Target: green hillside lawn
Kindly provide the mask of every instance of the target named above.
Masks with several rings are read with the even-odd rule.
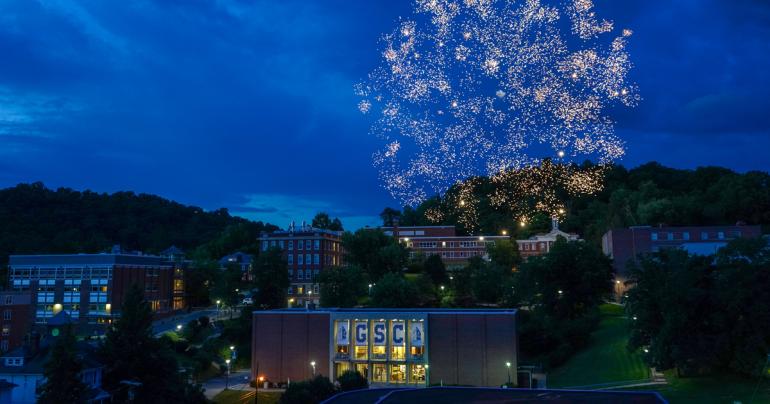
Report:
[[[577,387],[646,379],[649,379],[649,368],[643,363],[640,353],[630,353],[626,348],[628,337],[628,319],[624,317],[623,308],[616,305],[606,304],[601,307],[602,319],[598,328],[591,337],[591,341],[587,347],[573,356],[568,362],[548,374],[547,384],[549,388],[558,388]]]
[[[667,385],[651,386],[637,389],[641,390],[653,390],[658,392],[672,404],[684,403],[689,404],[743,403],[747,404],[770,403],[770,379],[764,379],[757,389],[757,380],[748,380],[731,375],[720,377],[698,377],[678,378],[671,372],[666,372]]]

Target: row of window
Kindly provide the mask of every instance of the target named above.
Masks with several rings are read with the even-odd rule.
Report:
[[[690,239],[690,232],[683,232],[679,233],[671,232],[651,232],[651,240],[654,241],[663,240],[672,241],[677,239],[686,241]],[[711,239],[724,240],[725,238],[725,231],[719,231],[717,232],[701,232],[700,240],[707,240]],[[741,230],[733,231],[733,237],[737,238],[741,237]]]
[[[314,284],[311,289],[310,285],[293,285],[288,288],[288,294],[293,295],[314,294],[319,295],[319,284]]]
[[[293,251],[295,246],[295,240],[290,240],[286,241],[282,240],[262,240],[262,250],[264,251],[271,247],[277,247],[291,251]],[[321,239],[316,239],[314,240],[296,240],[296,250],[321,250]],[[338,242],[328,241],[324,240],[324,250],[339,251],[340,247]]]
[[[311,270],[304,271],[300,269],[296,271],[297,279],[300,280],[304,279],[309,280],[310,280],[319,275],[319,270],[317,269],[311,271]],[[288,273],[289,278],[293,278],[293,270],[289,268]]]
[[[365,363],[358,363],[352,364],[348,362],[335,362],[335,378],[339,377],[346,371],[351,370],[355,370],[365,378],[371,380],[371,383],[392,383],[396,384],[411,383],[421,384],[426,382],[426,369],[424,364],[391,364],[375,363],[371,364]],[[371,376],[369,372],[371,368]]]
[[[484,247],[488,244],[493,244],[493,242],[475,241],[458,241],[460,242],[451,241],[447,242],[442,240],[441,245],[442,248],[475,248]],[[407,247],[411,248],[424,249],[430,249],[437,248],[439,245],[437,241],[407,241],[406,243]]]

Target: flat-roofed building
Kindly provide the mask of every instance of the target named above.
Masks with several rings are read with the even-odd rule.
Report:
[[[270,233],[264,232],[258,239],[262,252],[274,247],[280,248],[287,263],[290,283],[287,306],[292,307],[303,307],[309,304],[319,304],[319,286],[315,278],[326,268],[343,265],[342,232],[315,228],[304,224],[298,228],[292,223],[287,230],[280,230]]]
[[[386,234],[396,238],[411,250],[409,255],[413,258],[419,254],[426,256],[439,255],[447,268],[451,269],[465,266],[470,258],[478,256],[487,259],[487,245],[492,244],[499,240],[510,240],[509,236],[489,236],[485,235],[465,236],[460,236],[456,234],[455,226],[402,226],[397,227],[383,227],[379,228]]]
[[[60,311],[66,311],[82,332],[102,333],[115,316],[119,316],[124,296],[132,284],[138,284],[155,314],[159,316],[170,314],[173,310],[174,280],[174,264],[158,256],[118,253],[108,254],[10,255],[9,260],[10,284],[13,291],[30,293],[34,323],[41,325]]]
[[[548,253],[553,245],[559,237],[562,237],[568,241],[574,241],[581,240],[577,234],[563,232],[559,229],[557,219],[552,219],[552,228],[550,232],[546,233],[537,234],[527,239],[521,240],[516,240],[519,252],[522,258],[526,259],[530,257],[543,255]]]
[[[31,329],[32,324],[33,306],[31,303],[31,294],[28,290],[24,292],[4,291],[0,293],[1,326],[2,328],[0,335],[0,352],[6,352],[20,347],[24,342],[24,338]]]
[[[498,386],[509,382],[515,385],[518,359],[518,345],[516,329],[516,310],[428,309],[342,309],[308,310],[287,309],[268,311],[255,311],[253,315],[252,378],[265,380],[277,384],[307,379],[318,373],[335,381],[345,370],[356,370],[368,379],[372,386],[401,386],[422,387],[435,384],[453,385]]]

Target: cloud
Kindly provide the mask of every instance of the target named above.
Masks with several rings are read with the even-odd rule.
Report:
[[[230,209],[232,214],[277,225],[285,228],[292,221],[298,224],[304,221],[310,223],[317,212],[326,212],[332,217],[339,217],[347,230],[354,230],[367,226],[376,226],[379,222],[379,217],[375,215],[363,215],[354,213],[355,209],[349,206],[335,204],[329,201],[295,195],[275,194],[253,194],[248,196],[248,202],[242,206]]]

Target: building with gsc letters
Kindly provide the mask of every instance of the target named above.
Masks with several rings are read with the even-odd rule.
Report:
[[[269,311],[257,311],[253,312],[252,378],[282,384],[310,378],[315,372],[334,380],[346,370],[353,369],[364,375],[372,386],[403,386],[420,387],[433,384],[484,386],[499,386],[508,382],[516,384],[518,344],[516,330],[516,310],[430,309],[332,309],[317,310],[286,309]]]

